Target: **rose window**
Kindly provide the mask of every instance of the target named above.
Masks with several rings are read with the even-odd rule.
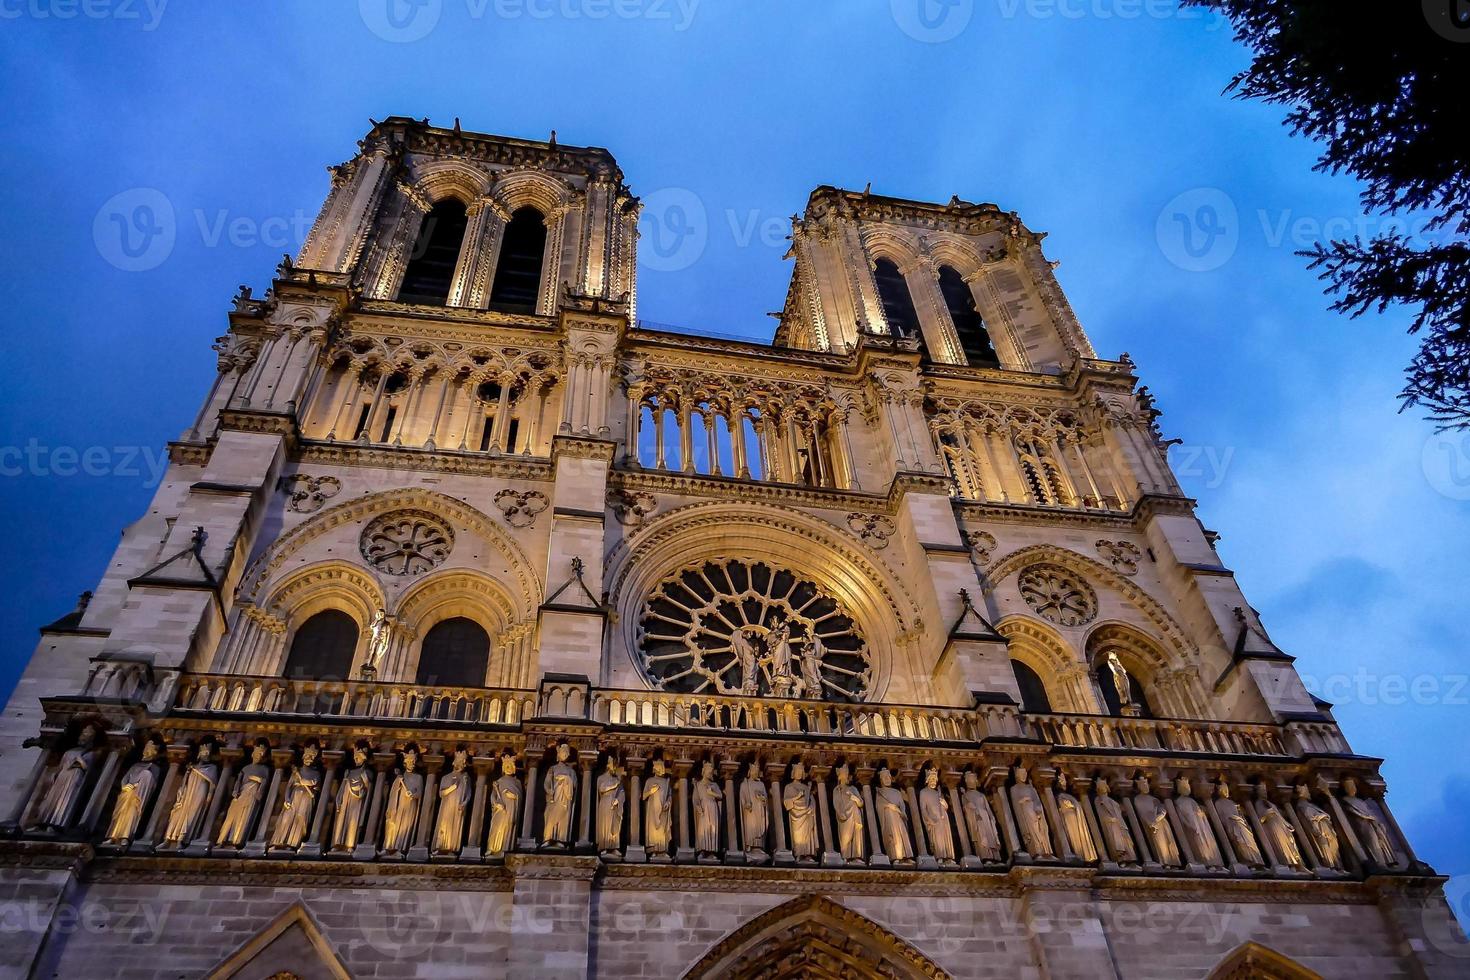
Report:
[[[838,601],[811,581],[764,563],[730,559],[685,568],[658,584],[646,599],[638,621],[638,646],[644,672],[658,689],[683,693],[711,693],[860,701],[872,683],[867,647],[854,621]]]
[[[1019,589],[1022,597],[1037,614],[1058,625],[1070,627],[1084,625],[1097,615],[1097,595],[1086,582],[1066,569],[1054,565],[1038,564],[1026,568],[1019,576]]]
[[[360,542],[362,554],[377,569],[392,576],[417,575],[431,570],[445,561],[453,548],[454,534],[448,524],[433,514],[423,511],[410,510],[391,513],[376,518],[363,531]]]

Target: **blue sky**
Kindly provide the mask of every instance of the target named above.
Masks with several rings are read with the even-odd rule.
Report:
[[[639,296],[643,317],[712,331],[766,335],[784,297],[786,218],[823,182],[919,199],[993,201],[1043,231],[1063,286],[1102,355],[1130,351],[1160,404],[1186,486],[1276,640],[1329,700],[1358,751],[1385,756],[1394,809],[1424,856],[1444,872],[1470,877],[1467,640],[1463,584],[1470,579],[1470,442],[1436,437],[1428,423],[1395,411],[1401,369],[1413,351],[1401,309],[1351,322],[1328,313],[1317,282],[1292,253],[1326,228],[1381,227],[1361,216],[1352,182],[1311,172],[1317,148],[1281,129],[1279,109],[1225,99],[1220,90],[1247,59],[1219,21],[1159,0],[929,0],[926,20],[912,0],[416,0],[346,2],[105,0],[0,0],[0,66],[7,151],[0,157],[0,306],[9,371],[0,395],[0,503],[10,518],[0,573],[0,689],[8,689],[44,623],[60,615],[101,575],[122,526],[144,510],[162,445],[188,426],[214,373],[210,348],[238,282],[263,290],[281,253],[295,251],[327,188],[326,165],[348,159],[371,118],[399,113],[479,130],[609,147],[649,207]],[[160,201],[174,214],[169,248],[131,259],[107,233],[116,202]]]

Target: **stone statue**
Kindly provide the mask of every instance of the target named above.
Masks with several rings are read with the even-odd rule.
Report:
[[[114,845],[124,845],[134,838],[158,781],[158,743],[150,739],[144,743],[141,758],[130,767],[122,780],[109,824],[105,834],[105,842]]]
[[[901,791],[893,785],[891,771],[885,768],[879,770],[878,776],[880,784],[875,793],[874,805],[878,815],[881,837],[886,854],[895,865],[910,865],[914,863],[914,852],[910,837],[909,818],[906,802]]]
[[[863,802],[861,794],[857,788],[851,785],[849,767],[844,764],[836,769],[837,786],[833,789],[832,803],[836,819],[839,851],[847,864],[864,864],[864,837]]]
[[[465,815],[470,803],[471,781],[466,769],[470,757],[464,749],[458,749],[454,753],[450,772],[443,777],[438,786],[439,805],[432,844],[432,852],[436,854],[457,854],[461,848],[465,822]]]
[[[1370,802],[1357,796],[1358,786],[1354,777],[1345,777],[1342,782],[1343,792],[1342,803],[1346,813],[1358,826],[1360,839],[1370,859],[1382,868],[1396,864],[1395,852],[1386,828]]]
[[[315,801],[321,786],[322,772],[315,766],[319,753],[317,746],[309,744],[303,748],[301,765],[295,768],[287,783],[285,799],[271,842],[271,848],[297,849],[303,843],[310,830],[310,819]]]
[[[645,809],[645,837],[646,849],[650,854],[669,856],[672,851],[672,791],[664,760],[656,759],[652,762],[653,773],[644,784],[642,796]]]
[[[740,694],[748,696],[756,695],[759,690],[759,679],[756,649],[748,631],[744,629],[736,629],[731,636],[731,647],[740,671]]]
[[[1138,861],[1137,852],[1126,823],[1121,804],[1110,796],[1110,787],[1106,780],[1099,778],[1095,784],[1095,802],[1100,830],[1107,853],[1112,861],[1118,864],[1132,864]]]
[[[791,851],[800,863],[811,863],[815,861],[819,848],[816,818],[816,801],[811,785],[805,781],[805,768],[803,763],[795,762],[792,768],[790,781],[783,791],[783,805],[789,816],[790,840]]]
[[[1230,798],[1228,783],[1223,776],[1217,784],[1217,798],[1213,803],[1222,827],[1239,861],[1253,868],[1265,866],[1266,862],[1250,825],[1240,806]]]
[[[965,789],[961,796],[961,804],[969,834],[977,856],[984,861],[1000,861],[1002,857],[1000,837],[992,809],[984,793],[980,788],[977,774],[972,771],[964,773]]]
[[[719,849],[720,825],[724,795],[715,778],[715,766],[713,761],[707,760],[702,764],[701,775],[693,785],[693,804],[695,848],[700,857],[717,856]]]
[[[824,699],[824,686],[820,668],[825,649],[820,637],[813,631],[804,644],[801,655],[800,668],[805,697],[813,699]]]
[[[264,742],[259,742],[252,749],[251,762],[242,769],[235,783],[232,797],[227,808],[226,815],[216,839],[217,846],[242,847],[247,840],[256,809],[265,794],[272,772],[271,767],[265,763],[270,749]]]
[[[577,787],[577,772],[569,762],[571,747],[563,741],[556,748],[556,762],[547,772],[543,780],[544,799],[542,847],[565,848],[571,846],[573,813]]]
[[[1090,863],[1098,861],[1098,853],[1080,801],[1068,791],[1068,780],[1065,773],[1059,773],[1057,779],[1056,804],[1060,823],[1069,847],[1077,858]]]
[[[757,863],[764,860],[769,821],[769,801],[767,787],[761,782],[761,767],[758,760],[750,763],[746,777],[741,783],[740,798],[742,834],[747,860]]]
[[[1133,707],[1131,682],[1126,669],[1119,658],[1115,650],[1109,650],[1106,656],[1106,664],[1111,675],[1120,707]]]
[[[76,745],[62,754],[55,777],[42,800],[32,826],[62,829],[66,826],[72,810],[80,798],[87,779],[89,770],[96,757],[94,749],[97,729],[89,724],[80,731]]]
[[[1187,777],[1181,776],[1176,779],[1175,787],[1177,796],[1176,809],[1179,820],[1197,859],[1205,866],[1211,868],[1223,867],[1223,860],[1218,843],[1203,807],[1191,794],[1191,783]]]
[[[1257,782],[1254,790],[1262,832],[1280,860],[1289,867],[1299,870],[1306,870],[1294,827],[1286,816],[1268,797],[1266,782]]]
[[[501,761],[502,774],[491,787],[491,816],[485,854],[490,855],[503,855],[513,847],[516,821],[520,809],[523,793],[521,782],[515,775],[516,761],[513,755],[503,755]]]
[[[792,655],[789,623],[783,619],[767,638],[767,655],[770,665],[774,694],[778,697],[790,697],[795,683],[791,670]]]
[[[618,857],[621,852],[621,839],[626,796],[621,770],[615,758],[608,757],[605,770],[596,781],[597,805],[596,838],[597,849],[606,857]]]
[[[344,774],[337,797],[332,839],[332,851],[337,852],[350,852],[359,843],[369,795],[373,782],[373,774],[367,765],[369,752],[362,745],[353,749],[353,767]]]
[[[365,677],[372,677],[376,675],[379,666],[387,654],[391,643],[393,625],[383,608],[379,608],[369,626],[370,633],[362,672]]]
[[[219,767],[212,762],[213,746],[204,741],[198,746],[196,760],[186,772],[170,811],[163,842],[166,846],[179,847],[192,840],[200,834],[209,800],[218,783]]]
[[[1315,846],[1323,864],[1338,871],[1342,869],[1339,837],[1329,814],[1312,801],[1309,787],[1305,784],[1298,784],[1295,790],[1297,812]]]
[[[382,852],[390,855],[404,853],[411,847],[424,791],[424,776],[415,771],[418,759],[417,750],[411,747],[403,751],[403,768],[395,779],[388,793],[385,815]]]
[[[1034,786],[1029,783],[1029,773],[1024,767],[1016,766],[1013,771],[1015,782],[1010,788],[1010,796],[1018,827],[1027,850],[1033,858],[1055,859],[1044,810],[1039,794]]]
[[[942,867],[955,865],[955,848],[949,818],[949,804],[939,786],[939,775],[937,769],[931,767],[926,773],[924,788],[918,793],[918,808],[929,844],[929,850]]]
[[[1182,867],[1178,845],[1168,819],[1167,810],[1159,799],[1151,794],[1148,779],[1140,776],[1137,782],[1137,792],[1133,802],[1144,831],[1148,836],[1159,863],[1166,867]]]

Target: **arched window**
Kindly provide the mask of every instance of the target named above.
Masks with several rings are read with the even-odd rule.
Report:
[[[456,200],[447,199],[435,205],[425,217],[407,267],[398,296],[400,302],[436,305],[444,305],[447,301],[465,235],[467,219],[465,206]]]
[[[1052,707],[1042,679],[1033,669],[1021,661],[1012,659],[1011,666],[1020,691],[1022,702],[1022,710],[1028,713],[1052,713]]]
[[[331,609],[317,613],[306,620],[296,631],[287,659],[284,673],[287,678],[345,680],[350,673],[357,644],[359,631],[356,621],[348,614],[339,610]]]
[[[1112,671],[1108,668],[1105,652],[1098,660],[1096,671],[1098,683],[1108,715],[1116,717],[1122,716],[1122,708]],[[1155,718],[1142,684],[1132,671],[1128,671],[1128,685],[1132,702],[1138,709],[1137,717]]]
[[[875,263],[874,278],[891,334],[900,337],[918,337],[922,341],[922,335],[915,306],[905,278],[894,262],[886,258],[880,258]]]
[[[544,216],[533,207],[525,206],[515,211],[504,230],[489,302],[491,309],[516,313],[535,313],[541,283],[542,268],[546,245],[546,230]]]
[[[957,271],[949,266],[941,266],[938,278],[941,293],[955,328],[968,364],[975,366],[983,365],[992,366],[998,365],[998,359],[984,322],[976,307],[973,295],[968,285]]]
[[[484,685],[488,664],[490,642],[488,634],[480,625],[469,619],[460,617],[441,621],[429,630],[422,643],[417,674],[417,684],[465,687],[479,687]]]

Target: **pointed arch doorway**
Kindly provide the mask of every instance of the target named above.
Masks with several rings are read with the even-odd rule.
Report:
[[[948,978],[948,974],[918,950],[873,921],[824,897],[812,895],[798,898],[767,911],[720,941],[685,974],[685,980],[842,980]]]

